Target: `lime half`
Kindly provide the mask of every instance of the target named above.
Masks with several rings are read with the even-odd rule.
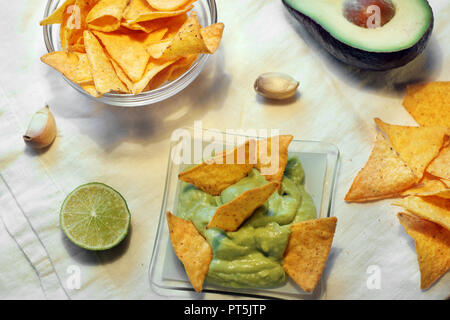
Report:
[[[62,229],[68,238],[75,244],[83,248],[90,250],[104,250],[109,249],[117,245],[125,238],[128,233],[130,224],[130,214],[125,200],[117,191],[104,184],[95,182],[87,184],[78,187],[68,195],[63,203],[60,214],[60,224]]]

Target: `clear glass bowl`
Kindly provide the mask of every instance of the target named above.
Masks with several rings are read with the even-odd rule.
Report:
[[[166,216],[167,211],[176,214],[180,190],[180,181],[177,175],[186,169],[188,163],[178,160],[181,144],[185,138],[182,148],[192,148],[186,153],[191,156],[198,152],[209,154],[212,145],[216,145],[227,149],[232,148],[251,137],[243,135],[226,133],[206,129],[200,134],[191,128],[184,128],[172,137],[164,192],[157,233],[150,264],[149,271],[150,284],[153,291],[162,296],[167,296],[175,298],[188,298],[193,299],[223,296],[271,299],[293,299],[310,300],[323,298],[325,291],[325,285],[321,279],[312,293],[303,292],[290,278],[284,286],[274,288],[260,289],[237,289],[218,286],[205,282],[202,293],[195,293],[182,265],[176,256],[172,247],[168,230]],[[332,206],[338,169],[339,151],[335,145],[326,142],[293,140],[288,149],[289,154],[298,156],[305,171],[305,188],[312,197],[317,210],[317,219],[332,216]]]
[[[196,79],[205,66],[210,56],[205,54],[199,56],[190,69],[178,78],[172,81],[167,83],[156,89],[138,94],[122,94],[108,93],[99,98],[96,98],[90,95],[79,86],[63,76],[66,81],[74,88],[83,94],[97,101],[112,105],[126,107],[134,107],[152,104],[169,98],[180,92]],[[207,26],[217,22],[217,12],[215,0],[197,0],[194,4],[193,10],[197,12],[199,20],[202,26]],[[61,50],[61,45],[59,35],[60,25],[48,25],[43,27],[44,39],[48,52]],[[49,0],[45,8],[44,19],[56,10],[62,1],[58,0]]]

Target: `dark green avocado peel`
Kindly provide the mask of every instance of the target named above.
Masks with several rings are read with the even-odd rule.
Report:
[[[432,9],[426,0],[286,0],[282,0],[288,10],[304,27],[318,43],[332,55],[340,61],[358,68],[372,70],[383,71],[403,66],[415,59],[427,47],[433,28],[434,21]],[[381,3],[385,1],[392,3],[397,10],[390,12],[382,12],[381,26],[373,29],[369,29],[357,24],[358,19],[350,19],[345,10],[350,2],[350,8],[355,2],[357,6],[362,3],[366,5]],[[384,16],[388,17],[383,21]]]

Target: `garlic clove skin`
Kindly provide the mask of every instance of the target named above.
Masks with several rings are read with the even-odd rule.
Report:
[[[41,149],[49,146],[54,140],[56,136],[57,131],[56,127],[56,123],[53,115],[50,111],[48,105],[35,113],[32,118],[29,125],[27,130],[23,138],[26,144],[36,149]]]
[[[294,79],[290,76],[282,73],[264,73],[257,78],[254,84],[254,88],[257,93],[264,97],[271,99],[282,100],[287,99],[293,97],[296,93],[297,89],[300,83]]]

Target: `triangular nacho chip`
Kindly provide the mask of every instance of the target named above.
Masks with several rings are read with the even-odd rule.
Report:
[[[263,186],[245,191],[240,195],[231,201],[219,207],[206,228],[218,228],[227,231],[236,231],[246,219],[248,219],[258,207],[262,206],[277,189],[279,185],[274,181]]]
[[[186,6],[196,1],[197,0],[146,0],[150,6],[160,11],[173,11]]]
[[[90,68],[86,54],[82,54],[63,51],[54,51],[56,52],[51,52],[41,57],[41,61],[45,63],[54,68],[60,72],[70,80],[80,85],[93,84],[93,78],[91,73]]]
[[[61,24],[63,21],[63,17],[66,12],[67,8],[75,3],[75,0],[66,0],[63,4],[58,7],[52,14],[40,22],[41,26],[45,25],[54,24]]]
[[[437,126],[450,127],[450,82],[432,82],[424,84],[415,84],[407,86],[407,93],[403,103],[403,105],[416,121],[416,122],[422,126]]]
[[[420,196],[430,196],[434,195],[447,198],[450,194],[450,189],[439,179],[429,174],[425,173],[425,174],[421,181],[416,185],[406,191],[402,192],[401,196],[413,196],[411,195]]]
[[[128,23],[135,23],[139,22],[150,21],[164,18],[173,17],[184,14],[193,8],[193,6],[187,6],[178,10],[174,11],[162,10],[157,10],[149,5],[146,0],[131,0],[124,12],[123,19]]]
[[[169,212],[166,213],[169,229],[171,242],[177,256],[183,264],[189,279],[196,292],[201,292],[205,278],[206,278],[213,255],[212,249],[206,240],[197,230],[191,221],[185,220],[177,217]]]
[[[450,180],[450,146],[445,146],[440,152],[436,158],[432,161],[426,171],[435,176],[446,180]]]
[[[138,81],[133,84],[133,88],[132,93],[134,94],[138,94],[142,92],[147,86],[150,82],[158,73],[172,64],[177,60],[165,61],[161,61],[155,60],[150,58],[150,60],[145,69],[143,77]]]
[[[219,154],[211,160],[202,163],[194,167],[179,174],[179,179],[191,184],[211,195],[219,195],[225,189],[245,177],[252,169],[256,160],[251,158],[252,148],[256,148],[256,143],[254,140],[250,140],[245,143],[231,150]]]
[[[443,144],[447,129],[444,127],[418,127],[404,126],[388,124],[377,118],[375,120],[377,125],[386,135],[391,144],[402,160],[412,169],[418,180],[422,178],[424,172],[429,163],[437,156]]]
[[[114,68],[110,61],[109,57],[107,56],[97,38],[90,32],[86,30],[84,33],[84,40],[87,54],[95,86],[100,95],[110,92],[126,92],[128,91],[125,85],[120,80],[115,72]]]
[[[127,75],[134,83],[141,79],[148,63],[150,56],[146,49],[151,44],[160,41],[168,29],[161,29],[159,30],[148,34],[141,32],[124,32],[118,31],[106,33],[97,31],[92,31],[99,39],[112,59],[116,61]]]
[[[115,31],[119,28],[122,19],[123,13],[129,1],[130,0],[100,0],[90,11],[86,19],[88,25],[90,29],[97,30],[107,32]]]
[[[293,139],[293,135],[281,135],[279,136],[275,136],[267,139],[259,140],[257,146],[257,163],[255,167],[259,170],[261,174],[265,176],[267,181],[274,182],[278,182],[281,188],[281,183],[287,162],[289,145]]]
[[[415,243],[421,277],[421,289],[424,290],[428,289],[431,285],[450,269],[450,231],[436,224],[412,215],[405,213],[399,213],[398,218],[408,234],[413,238]]]
[[[301,222],[291,225],[291,232],[287,247],[284,254],[283,268],[288,275],[306,292],[312,292],[320,279],[326,264],[332,244],[337,222],[337,217],[332,217],[328,218],[318,219]]]
[[[193,12],[176,34],[169,42],[164,42],[165,45],[159,45],[155,48],[150,47],[149,51],[153,58],[157,59],[161,58],[168,59],[175,57],[184,56],[195,54],[212,54],[216,51],[221,39],[224,25],[220,23],[207,27],[209,28],[205,35],[211,37],[204,39],[202,36],[202,27],[195,12]]]
[[[394,150],[388,143],[381,133],[378,132],[375,145],[367,162],[364,167],[360,170],[353,182],[345,198],[346,202],[364,202],[387,198],[395,196],[412,186],[417,180],[412,170],[408,167],[406,163],[402,161]]]
[[[416,196],[411,196],[406,198],[396,200],[393,205],[402,207],[406,209],[415,215],[438,224],[447,229],[450,230],[450,200],[435,196],[420,197]]]

